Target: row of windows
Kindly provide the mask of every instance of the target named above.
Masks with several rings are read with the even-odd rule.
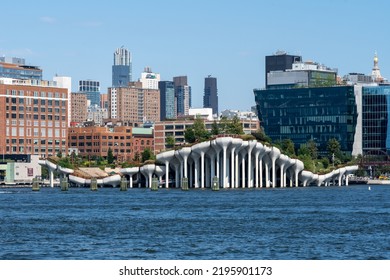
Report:
[[[114,146],[112,147],[119,146],[131,146],[131,142],[122,143],[110,142],[72,142],[71,140],[70,145],[70,146],[74,147],[81,146],[99,146],[100,144],[103,146]],[[136,140],[135,142],[135,146],[141,145],[145,145],[149,146],[154,144],[154,141],[150,140]]]
[[[16,152],[23,153],[31,153],[33,150],[34,154],[38,154],[41,153],[42,158],[43,156],[44,158],[47,153],[49,156],[52,155],[57,154],[61,149],[57,148],[53,149],[54,148],[37,148],[18,146],[20,147],[14,146],[7,146],[6,151],[16,153]],[[64,154],[67,151],[64,149],[62,149],[62,153]]]
[[[30,139],[18,139],[12,138],[14,139],[7,139],[6,142],[7,145],[12,144],[29,144],[40,145],[38,144],[45,145],[51,145],[60,146],[60,144],[63,146],[67,145],[65,140],[51,140],[53,139],[48,140]]]
[[[66,117],[65,116],[61,116],[55,115],[53,119],[53,115],[40,115],[34,114],[32,119],[37,120],[54,120],[58,121],[60,120],[65,121],[66,119]],[[10,117],[13,119],[22,119],[26,118],[27,119],[31,119],[31,114],[21,114],[11,113],[13,114],[6,113],[6,119],[9,119]]]
[[[48,105],[49,106],[58,106],[67,106],[67,104],[65,100],[59,101],[61,100],[57,100],[35,99],[27,98],[26,100],[26,104],[29,105],[31,105],[31,100],[33,100],[33,104],[35,105],[39,105],[40,104],[42,106]],[[24,104],[25,102],[24,98],[8,98],[7,96],[6,101],[6,103],[19,104]]]
[[[82,153],[107,153],[108,151],[108,149],[79,149],[79,152]],[[116,150],[113,150],[114,155],[127,153],[128,154],[132,153],[132,150],[130,149],[123,149],[119,150],[115,149]]]

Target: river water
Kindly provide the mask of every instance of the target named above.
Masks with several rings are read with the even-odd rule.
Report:
[[[390,186],[372,186],[370,191],[366,184],[346,187],[320,187],[269,189],[242,189],[217,191],[194,189],[183,191],[175,189],[152,191],[148,189],[131,189],[125,192],[110,188],[100,189],[96,192],[81,188],[75,188],[63,193],[59,188],[43,188],[37,193],[28,188],[0,188],[0,259],[39,259],[95,259],[234,259],[390,259]]]

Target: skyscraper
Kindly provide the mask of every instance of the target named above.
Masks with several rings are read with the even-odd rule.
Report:
[[[191,88],[192,87],[188,86],[187,80],[187,76],[179,76],[173,78],[175,95],[176,105],[176,110],[177,116],[181,116],[188,115],[189,108],[191,107]]]
[[[91,106],[95,105],[100,106],[100,85],[99,81],[87,80],[82,80],[80,81],[79,82],[79,92],[87,95],[87,100],[90,100],[90,104]]]
[[[203,108],[212,108],[213,115],[214,114],[218,114],[218,97],[217,82],[217,78],[209,76],[205,78],[204,96],[203,99]]]
[[[159,85],[160,95],[160,113],[161,111],[160,118],[162,120],[168,119],[172,119],[176,118],[175,101],[174,83],[171,81],[160,81],[158,85]]]
[[[127,87],[128,83],[132,81],[132,65],[131,54],[128,49],[127,49],[122,46],[122,47],[117,49],[114,53],[114,63],[112,67],[112,87]]]

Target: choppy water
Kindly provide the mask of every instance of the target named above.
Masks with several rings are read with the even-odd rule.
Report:
[[[67,192],[46,188],[34,193],[29,189],[0,188],[0,259],[390,259],[390,186],[373,186],[371,191],[363,186],[306,188],[223,190],[216,192],[209,190],[192,190],[188,191],[159,189],[156,193],[147,189],[132,189],[123,193],[116,189],[100,189],[96,193],[87,189],[71,189]]]

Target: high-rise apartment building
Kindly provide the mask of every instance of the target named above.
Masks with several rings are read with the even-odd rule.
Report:
[[[114,59],[112,69],[112,87],[127,87],[128,83],[132,81],[132,62],[131,55],[130,51],[122,46],[122,47],[117,49],[114,53]]]
[[[95,105],[100,106],[100,85],[99,81],[89,80],[80,80],[79,83],[79,92],[85,94],[86,94],[87,98],[90,102],[90,105],[93,106]]]
[[[174,83],[171,81],[160,81],[159,83],[160,97],[160,111],[161,109],[160,118],[161,120],[170,119],[175,119],[176,117],[175,102],[175,98]]]
[[[59,153],[66,154],[67,147],[68,107],[68,94],[67,89],[57,87],[54,82],[33,80],[20,80],[5,78],[0,78],[0,146],[3,150],[2,153],[7,154],[35,154],[45,157]]]
[[[87,106],[88,108],[87,101],[87,95],[82,93],[71,93],[71,126],[76,126],[74,125],[80,124],[87,120]]]
[[[191,106],[191,88],[188,84],[187,80],[187,76],[179,76],[173,78],[175,95],[176,105],[176,112],[177,116],[183,116],[188,115],[189,109]]]
[[[42,80],[42,71],[38,66],[25,65],[25,60],[20,58],[10,58],[0,57],[0,77],[18,79],[25,79]]]
[[[118,120],[128,125],[132,125],[136,126],[147,121],[155,122],[160,120],[160,93],[158,89],[144,89],[141,82],[132,82],[126,87],[108,88],[109,106],[109,118]]]
[[[213,77],[209,76],[205,78],[204,94],[203,101],[203,108],[212,108],[213,114],[214,114],[218,115],[218,97],[217,82],[217,78]]]

